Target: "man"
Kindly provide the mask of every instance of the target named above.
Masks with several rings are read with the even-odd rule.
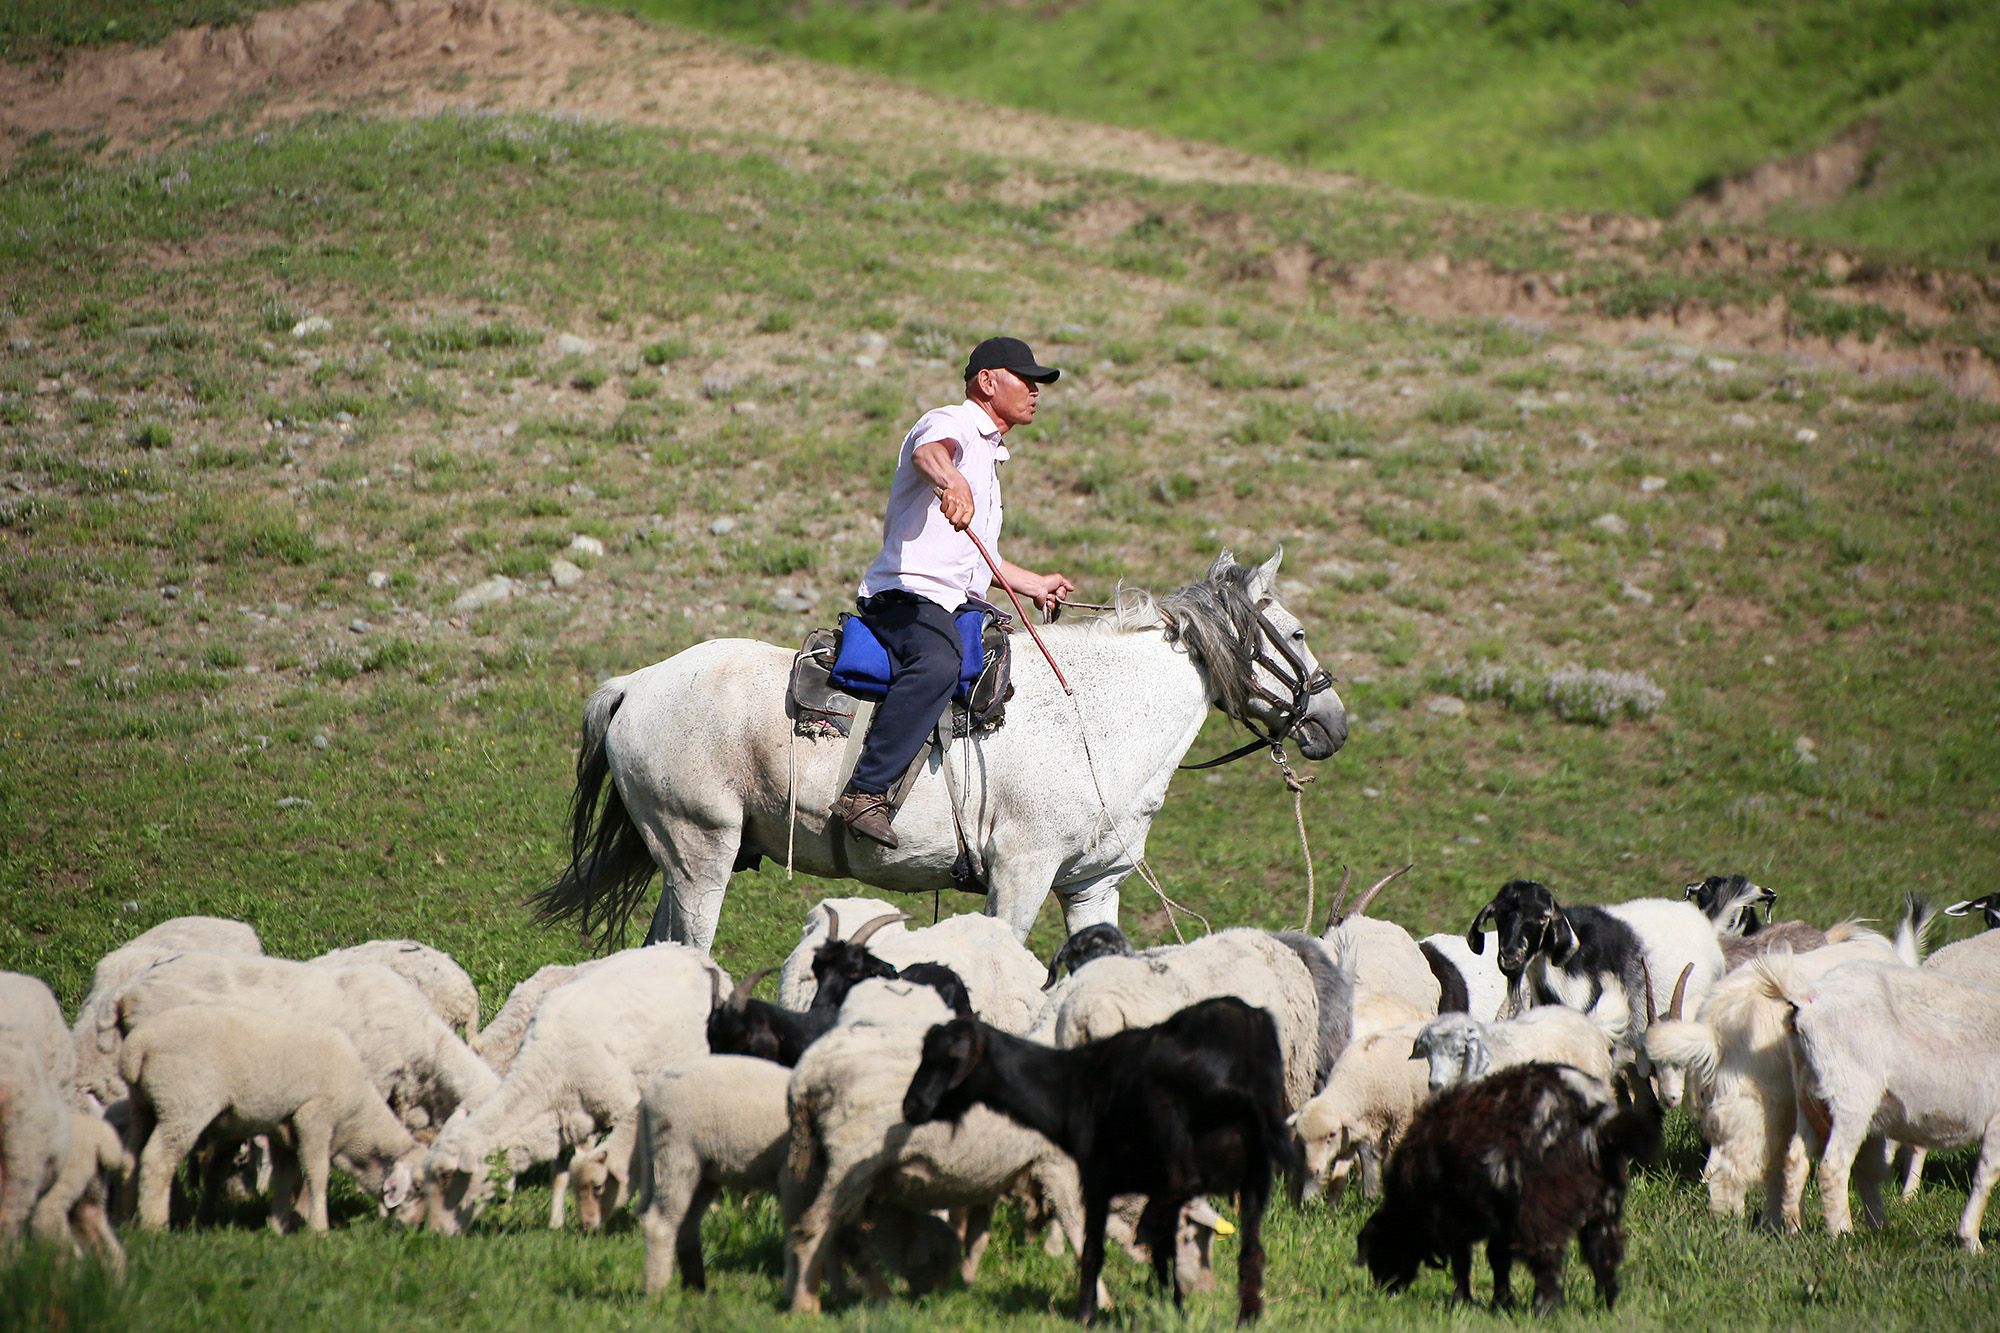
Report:
[[[971,599],[985,600],[990,573],[966,531],[976,533],[1013,589],[1044,608],[1069,596],[1075,585],[1061,573],[1040,574],[1007,562],[998,551],[1003,512],[997,466],[1011,455],[1002,440],[1013,427],[1032,422],[1042,386],[1057,380],[1060,371],[1040,365],[1020,339],[995,336],[975,346],[964,369],[966,401],[925,413],[903,440],[886,511],[882,549],[861,580],[858,605],[862,619],[887,650],[893,667],[891,683],[876,711],[846,790],[829,812],[855,833],[893,849],[897,844],[886,794],[909,766],[947,707],[959,677],[962,654],[953,616]]]

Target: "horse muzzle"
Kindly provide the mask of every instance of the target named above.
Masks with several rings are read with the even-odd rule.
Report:
[[[1317,761],[1326,759],[1343,747],[1348,737],[1348,725],[1344,708],[1336,707],[1322,712],[1316,711],[1300,720],[1295,732],[1301,753],[1308,760]]]

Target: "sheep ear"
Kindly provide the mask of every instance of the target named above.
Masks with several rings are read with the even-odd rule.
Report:
[[[414,1182],[410,1166],[407,1162],[399,1161],[392,1170],[383,1189],[382,1202],[386,1208],[393,1210],[400,1207],[411,1198],[414,1192]]]
[[[1551,960],[1559,966],[1568,962],[1579,949],[1579,941],[1565,913],[1558,910],[1551,925],[1548,938],[1548,947]]]
[[[1467,1034],[1467,1047],[1465,1070],[1468,1076],[1475,1078],[1484,1075],[1491,1067],[1491,1056],[1483,1040],[1476,1031]]]
[[[1428,1060],[1428,1055],[1421,1038],[1413,1042],[1409,1058],[1415,1060]]]

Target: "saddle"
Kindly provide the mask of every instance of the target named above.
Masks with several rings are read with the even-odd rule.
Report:
[[[879,702],[885,695],[893,671],[887,653],[859,616],[843,612],[835,626],[809,630],[795,658],[785,703],[796,733],[802,737],[849,736],[861,703]],[[948,712],[953,739],[994,730],[1004,723],[1005,702],[1012,696],[1010,635],[1011,618],[983,602],[955,617],[964,661]]]

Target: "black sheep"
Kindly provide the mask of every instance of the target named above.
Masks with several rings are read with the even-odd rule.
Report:
[[[1575,1235],[1607,1309],[1614,1307],[1624,1243],[1621,1220],[1629,1162],[1650,1160],[1659,1147],[1658,1131],[1648,1116],[1617,1108],[1604,1086],[1569,1066],[1536,1063],[1508,1068],[1441,1094],[1419,1112],[1386,1167],[1384,1202],[1360,1231],[1357,1262],[1367,1265],[1377,1283],[1395,1292],[1408,1286],[1424,1262],[1452,1267],[1457,1300],[1470,1300],[1471,1246],[1484,1240],[1494,1276],[1494,1307],[1511,1307],[1510,1267],[1518,1259],[1534,1274],[1538,1312],[1561,1305],[1563,1257],[1571,1236]]]

